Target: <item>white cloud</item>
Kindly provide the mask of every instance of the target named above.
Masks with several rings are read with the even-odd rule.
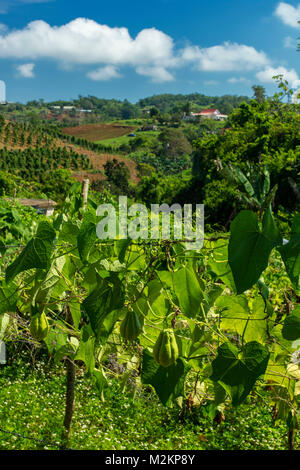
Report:
[[[241,44],[226,42],[222,45],[218,45],[207,48],[201,48],[198,46],[187,46],[182,52],[182,60],[188,62],[194,63],[196,69],[203,71],[225,71],[248,70],[255,69],[268,64],[269,61],[266,55],[263,51],[258,51],[253,47]]]
[[[34,78],[34,70],[35,64],[33,63],[25,63],[27,64],[23,64],[19,65],[16,67],[19,73],[19,75],[25,78]]]
[[[0,23],[0,34],[4,34],[8,32],[8,28],[6,24]]]
[[[268,64],[267,55],[250,46],[228,43],[208,48],[201,48],[197,46],[189,46],[175,54],[173,38],[154,28],[141,30],[135,38],[131,37],[127,28],[121,27],[112,28],[84,18],[78,18],[62,26],[51,26],[45,22],[40,20],[32,22],[22,29],[0,34],[0,58],[36,59],[52,59],[57,61],[65,67],[78,64],[88,65],[93,64],[118,67],[125,65],[133,66],[138,74],[149,76],[155,82],[171,81],[175,78],[168,69],[189,64],[201,71],[214,71],[251,70]],[[100,77],[113,69],[100,69],[89,74],[90,78]]]
[[[6,85],[4,81],[0,80],[0,103],[2,103],[6,102]]]
[[[228,83],[234,84],[241,83],[250,83],[250,80],[244,77],[232,77],[232,78],[227,79]]]
[[[154,28],[142,30],[133,40],[126,28],[112,28],[108,26],[99,24],[95,21],[83,18],[78,18],[65,25],[52,27],[45,22],[40,20],[29,23],[25,29],[13,31],[0,38],[0,57],[31,58],[43,58],[54,59],[75,64],[95,64],[100,63],[123,64],[142,64],[164,60],[168,63],[172,55],[173,42],[170,37]]]
[[[286,48],[295,49],[296,51],[296,46],[297,46],[295,38],[289,37],[291,36],[288,36],[284,38],[284,47]]]
[[[89,72],[86,76],[95,81],[106,81],[115,78],[120,78],[121,76],[116,67],[111,65],[106,65],[108,66],[102,67],[94,71]]]
[[[296,7],[284,2],[280,2],[277,7],[275,11],[275,15],[281,19],[283,23],[287,25],[295,28],[300,27],[298,21],[300,21],[300,4]]]
[[[17,59],[26,62],[18,67],[19,74],[25,77],[34,77],[34,61],[45,59],[56,61],[61,69],[72,70],[77,66],[94,66],[94,70],[84,73],[92,80],[103,81],[121,77],[121,68],[127,66],[131,67],[140,75],[149,77],[153,82],[169,82],[174,80],[174,71],[180,67],[190,67],[195,70],[206,72],[242,72],[260,70],[263,78],[273,73],[271,63],[265,52],[258,50],[251,46],[229,42],[205,48],[195,45],[190,45],[182,49],[176,48],[173,39],[162,31],[155,28],[141,30],[135,37],[131,36],[127,28],[123,27],[110,27],[85,18],[78,18],[68,23],[60,26],[52,26],[41,20],[31,22],[25,28],[17,30],[6,30],[0,27],[0,59]],[[246,78],[229,78],[229,83],[246,82]]]
[[[129,65],[136,67],[141,67],[142,73],[153,77],[154,74],[162,80],[165,75],[166,80],[170,80],[170,74],[162,71],[161,67],[175,66],[176,60],[173,54],[173,41],[171,37],[154,28],[141,30],[135,38],[131,37],[127,28],[121,27],[112,28],[84,18],[78,18],[65,25],[52,27],[45,22],[40,20],[29,23],[25,29],[11,31],[7,34],[0,35],[0,58],[37,59],[54,59],[67,66],[77,64],[98,64],[118,66]]]
[[[147,76],[151,77],[152,81],[156,83],[166,82],[171,81],[175,80],[174,79],[173,75],[162,66],[140,66],[136,68],[136,72],[141,75]]]
[[[208,81],[204,81],[204,85],[207,86],[214,86],[218,84],[219,82],[215,80],[206,80]]]
[[[47,3],[53,0],[1,0],[0,3],[0,14],[6,14],[10,9],[10,8],[18,6],[24,6],[24,4],[30,4]]]
[[[283,79],[288,81],[290,86],[295,89],[299,84],[299,77],[295,69],[292,69],[288,70],[284,67],[279,67],[275,68],[271,67],[266,67],[265,69],[257,73],[256,76],[261,82],[268,83],[275,83],[273,77],[279,75],[283,75]]]

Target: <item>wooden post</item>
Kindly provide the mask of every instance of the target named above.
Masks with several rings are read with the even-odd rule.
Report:
[[[82,186],[83,205],[83,209],[85,210],[87,206],[88,195],[89,187],[89,180],[88,178],[84,180]]]
[[[294,428],[290,428],[288,432],[288,449],[291,450],[295,450],[295,439],[294,441],[295,435],[295,430]]]
[[[74,361],[70,357],[66,357],[66,380],[67,384],[66,393],[66,401],[64,421],[63,425],[62,438],[62,442],[61,449],[63,450],[68,449],[69,445],[69,441],[72,421],[75,405],[75,377],[76,373]],[[73,321],[69,305],[66,305],[66,321],[68,326],[72,326]]]

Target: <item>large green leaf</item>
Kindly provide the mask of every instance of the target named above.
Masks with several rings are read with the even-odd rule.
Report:
[[[49,353],[53,358],[55,354],[55,352],[60,350],[66,345],[68,338],[68,334],[66,331],[65,325],[63,322],[59,321],[56,324],[57,328],[51,328],[47,336],[44,340],[47,346]]]
[[[2,314],[4,315],[0,315],[0,341],[2,340],[4,336],[8,326],[10,322],[11,316],[6,313]]]
[[[55,232],[49,222],[41,222],[38,227],[36,235],[32,238],[17,258],[6,270],[6,282],[12,280],[15,276],[24,271],[35,268],[44,269],[49,269],[51,253],[55,236]]]
[[[145,269],[147,265],[145,256],[143,248],[133,243],[132,244],[127,246],[126,250],[124,255],[123,255],[121,250],[121,258],[126,265],[127,270],[140,270]]]
[[[120,262],[123,263],[126,255],[127,250],[131,243],[131,240],[129,239],[122,239],[118,240],[115,240],[114,243],[114,249],[117,256]]]
[[[251,312],[245,295],[240,295],[238,296],[221,296],[217,299],[216,304],[221,311],[220,315],[221,321],[221,328],[224,330],[236,333],[243,337],[245,342],[256,341],[263,343],[267,335],[267,315],[265,311],[265,303],[261,297],[256,297],[253,302],[252,309]]]
[[[7,285],[3,282],[1,286],[0,287],[0,314],[5,313],[11,312],[15,312],[18,299],[18,294],[17,290],[16,285],[13,284]]]
[[[269,352],[266,347],[257,342],[253,341],[246,344],[240,353],[237,347],[230,343],[223,343],[218,349],[218,354],[216,358],[212,363],[213,372],[210,378],[212,381],[217,382],[225,389],[232,399],[232,404],[236,406],[243,402],[252,389],[255,383],[260,376],[264,374],[268,364],[269,356]]]
[[[288,274],[296,290],[300,292],[300,214],[297,214],[293,221],[291,233],[291,237],[289,243],[279,248],[280,252],[286,268]]]
[[[199,314],[201,306],[201,302],[203,302],[203,293],[201,289],[195,272],[187,268],[183,268],[178,271],[174,273],[174,285],[176,294],[178,298],[180,308],[183,314],[190,318],[195,318]]]
[[[294,341],[300,338],[300,307],[299,305],[294,308],[291,314],[286,317],[282,330],[282,334],[285,339],[290,341]]]
[[[105,326],[104,322],[107,316],[112,312],[116,310],[120,310],[124,304],[124,293],[122,285],[117,275],[112,275],[111,277],[99,281],[98,285],[94,291],[86,298],[82,304],[83,309],[86,313],[90,321],[92,329],[96,335],[100,337],[101,328]],[[117,317],[113,320],[116,321]]]
[[[85,363],[87,372],[92,373],[94,369],[95,365],[94,348],[95,338],[90,337],[88,333],[88,328],[84,327],[81,332],[81,339],[79,345],[79,347],[74,358],[74,360],[80,360],[84,362]]]
[[[96,240],[97,240],[96,227],[97,222],[94,214],[90,212],[85,212],[82,223],[77,238],[79,255],[80,255],[82,261],[87,261],[91,250],[94,245]]]
[[[58,237],[58,244],[67,242],[67,243],[72,245],[76,245],[77,241],[77,236],[79,232],[79,220],[66,220],[68,221],[63,221]]]
[[[273,218],[270,208],[268,208],[265,213],[262,224],[262,228],[259,227],[259,222],[255,213],[245,210],[240,212],[231,225],[231,232],[228,251],[229,255],[229,262],[233,275],[236,288],[238,294],[242,293],[253,286],[258,280],[261,274],[267,267],[270,254],[273,248],[281,244],[282,239]]]
[[[228,262],[228,241],[221,239],[212,243],[213,253],[211,258],[210,258],[208,263],[211,269],[222,281],[222,282],[234,292],[235,290],[235,286],[233,277],[232,272],[230,266]]]
[[[106,315],[104,319],[100,322],[98,332],[98,336],[101,340],[101,345],[105,344],[111,334],[112,333],[116,323],[121,317],[123,312],[122,310],[112,310],[111,312]]]
[[[42,309],[43,310],[45,305],[49,302],[53,291],[55,287],[62,279],[61,274],[66,260],[64,255],[54,260],[50,268],[45,277],[42,281],[38,282],[34,289],[32,293],[32,304]]]
[[[153,356],[146,348],[143,352],[142,375],[142,383],[145,385],[149,384],[153,386],[161,402],[166,406],[170,404],[174,399],[180,396],[184,396],[184,385],[186,374],[190,370],[190,366],[183,359],[178,359],[176,363],[166,368],[162,367],[153,359]]]

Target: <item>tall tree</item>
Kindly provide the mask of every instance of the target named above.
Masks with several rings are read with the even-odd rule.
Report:
[[[263,86],[259,85],[254,85],[252,87],[254,94],[253,98],[259,103],[261,103],[265,101],[266,93],[265,89]]]
[[[116,159],[108,160],[104,166],[105,174],[109,182],[112,186],[112,189],[115,194],[127,194],[130,174],[129,170],[125,163]]]

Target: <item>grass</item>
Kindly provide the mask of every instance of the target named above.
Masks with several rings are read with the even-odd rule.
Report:
[[[96,143],[100,143],[104,145],[120,147],[119,146],[123,144],[128,144],[132,138],[128,134],[123,136],[107,139],[97,141]],[[134,132],[137,138],[138,137],[155,137],[159,134],[158,133],[157,131],[143,131],[139,132]]]
[[[278,450],[286,448],[286,429],[284,425],[273,426],[270,409],[262,402],[254,404],[248,403],[236,409],[229,408],[225,413],[226,421],[218,426],[207,418],[200,408],[191,413],[183,413],[177,408],[165,409],[150,390],[135,398],[128,391],[123,393],[116,381],[112,381],[106,393],[106,402],[102,403],[96,390],[89,379],[80,371],[76,383],[76,403],[70,445],[71,449],[134,450],[174,450],[251,449]],[[50,367],[39,361],[34,368],[26,358],[17,358],[12,366],[0,366],[0,428],[27,436],[56,444],[48,446],[34,441],[0,432],[0,450],[12,449],[21,450],[57,449],[60,443],[65,397],[65,380],[63,367],[59,365]]]
[[[123,144],[128,144],[128,143],[132,138],[133,137],[129,137],[127,133],[126,135],[112,138],[100,140],[99,140],[94,143],[101,143],[102,145],[113,146],[118,147]]]

